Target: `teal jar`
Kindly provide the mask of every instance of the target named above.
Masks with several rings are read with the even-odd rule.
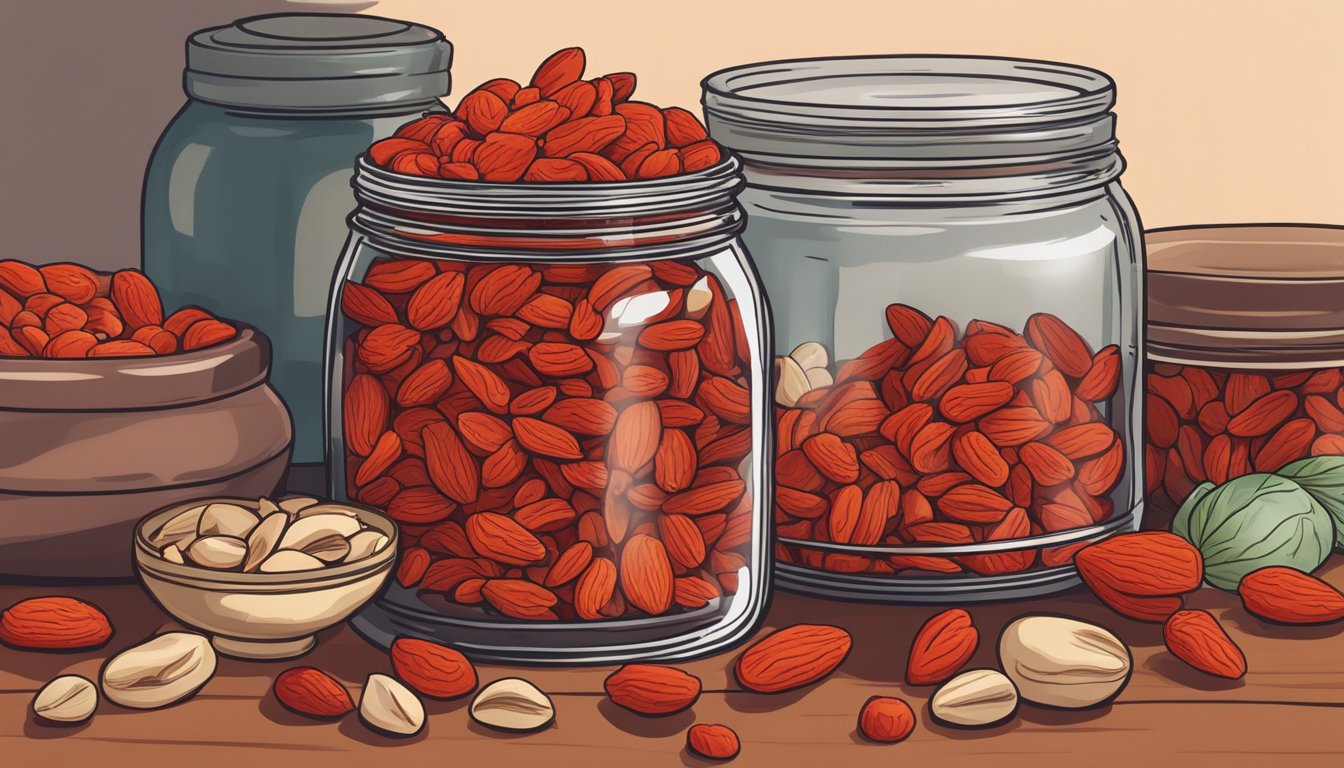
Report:
[[[272,342],[271,383],[289,405],[295,429],[293,463],[320,467],[323,459],[323,339],[332,275],[347,235],[345,218],[355,206],[350,183],[355,158],[372,143],[428,111],[444,109],[438,99],[448,93],[451,44],[435,29],[391,19],[338,14],[290,14],[255,17],[198,32],[188,39],[184,88],[189,99],[161,136],[149,164],[143,192],[142,248],[144,268],[162,292],[165,306],[195,305],[260,328]],[[321,486],[321,477],[299,482]]]

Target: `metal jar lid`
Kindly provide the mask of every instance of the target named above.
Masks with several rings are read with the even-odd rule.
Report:
[[[794,166],[917,168],[1036,162],[1079,154],[1114,151],[1114,82],[1102,72],[1074,65],[1010,58],[920,55],[824,58],[765,62],[721,70],[703,80],[703,99],[708,125],[715,139],[748,158]]]
[[[190,98],[233,107],[303,111],[321,111],[384,108],[432,101],[449,93],[452,46],[436,29],[399,20],[370,16],[338,14],[277,14],[242,19],[230,25],[202,30],[188,38],[184,87]]]
[[[1147,357],[1154,361],[1232,368],[1295,369],[1344,365],[1344,226],[1276,225],[1218,225],[1154,230],[1146,234],[1148,271]]]

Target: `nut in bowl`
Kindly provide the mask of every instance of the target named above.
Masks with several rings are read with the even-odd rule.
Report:
[[[328,503],[310,497],[287,497],[276,501],[227,498],[202,499],[166,507],[145,517],[136,526],[134,545],[136,569],[146,589],[166,611],[185,624],[211,634],[214,647],[222,654],[250,659],[284,659],[301,655],[314,647],[314,633],[345,620],[378,593],[391,573],[397,549],[397,527],[382,514],[361,505]]]

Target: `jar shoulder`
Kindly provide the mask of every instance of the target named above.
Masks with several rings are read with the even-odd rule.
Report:
[[[234,162],[240,158],[262,156],[292,161],[301,158],[324,159],[344,167],[353,165],[354,157],[376,139],[392,134],[398,127],[421,114],[420,110],[405,114],[370,116],[353,116],[321,119],[289,116],[262,116],[246,114],[199,102],[188,102],[171,120],[160,137],[150,161],[151,175],[157,166],[170,166],[184,155],[206,153],[205,162],[221,163]]]
[[[988,223],[1012,226],[1039,220],[1067,221],[1072,217],[1096,216],[1133,208],[1133,202],[1118,181],[1081,194],[987,201],[941,200],[932,196],[916,204],[907,200],[877,196],[849,195],[821,195],[748,185],[739,196],[739,202],[746,208],[754,224],[760,221],[784,221],[804,223],[810,226],[907,226],[912,225],[965,226],[983,226]]]
[[[988,205],[930,208],[847,205],[834,201],[783,201],[776,195],[748,189],[741,200],[749,219],[744,241],[758,261],[774,262],[791,254],[845,263],[897,260],[927,262],[953,258],[1039,261],[1089,257],[1098,253],[1118,253],[1121,262],[1138,263],[1142,258],[1141,228],[1135,208],[1119,185],[1087,200],[1062,201],[1057,205]]]

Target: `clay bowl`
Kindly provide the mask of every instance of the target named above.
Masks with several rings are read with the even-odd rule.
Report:
[[[128,580],[134,575],[129,544],[135,522],[150,511],[188,499],[210,496],[258,497],[272,494],[283,480],[293,441],[288,409],[267,383],[271,347],[263,333],[242,325],[238,337],[220,345],[164,357],[45,360],[0,358],[0,495],[0,580]]]

